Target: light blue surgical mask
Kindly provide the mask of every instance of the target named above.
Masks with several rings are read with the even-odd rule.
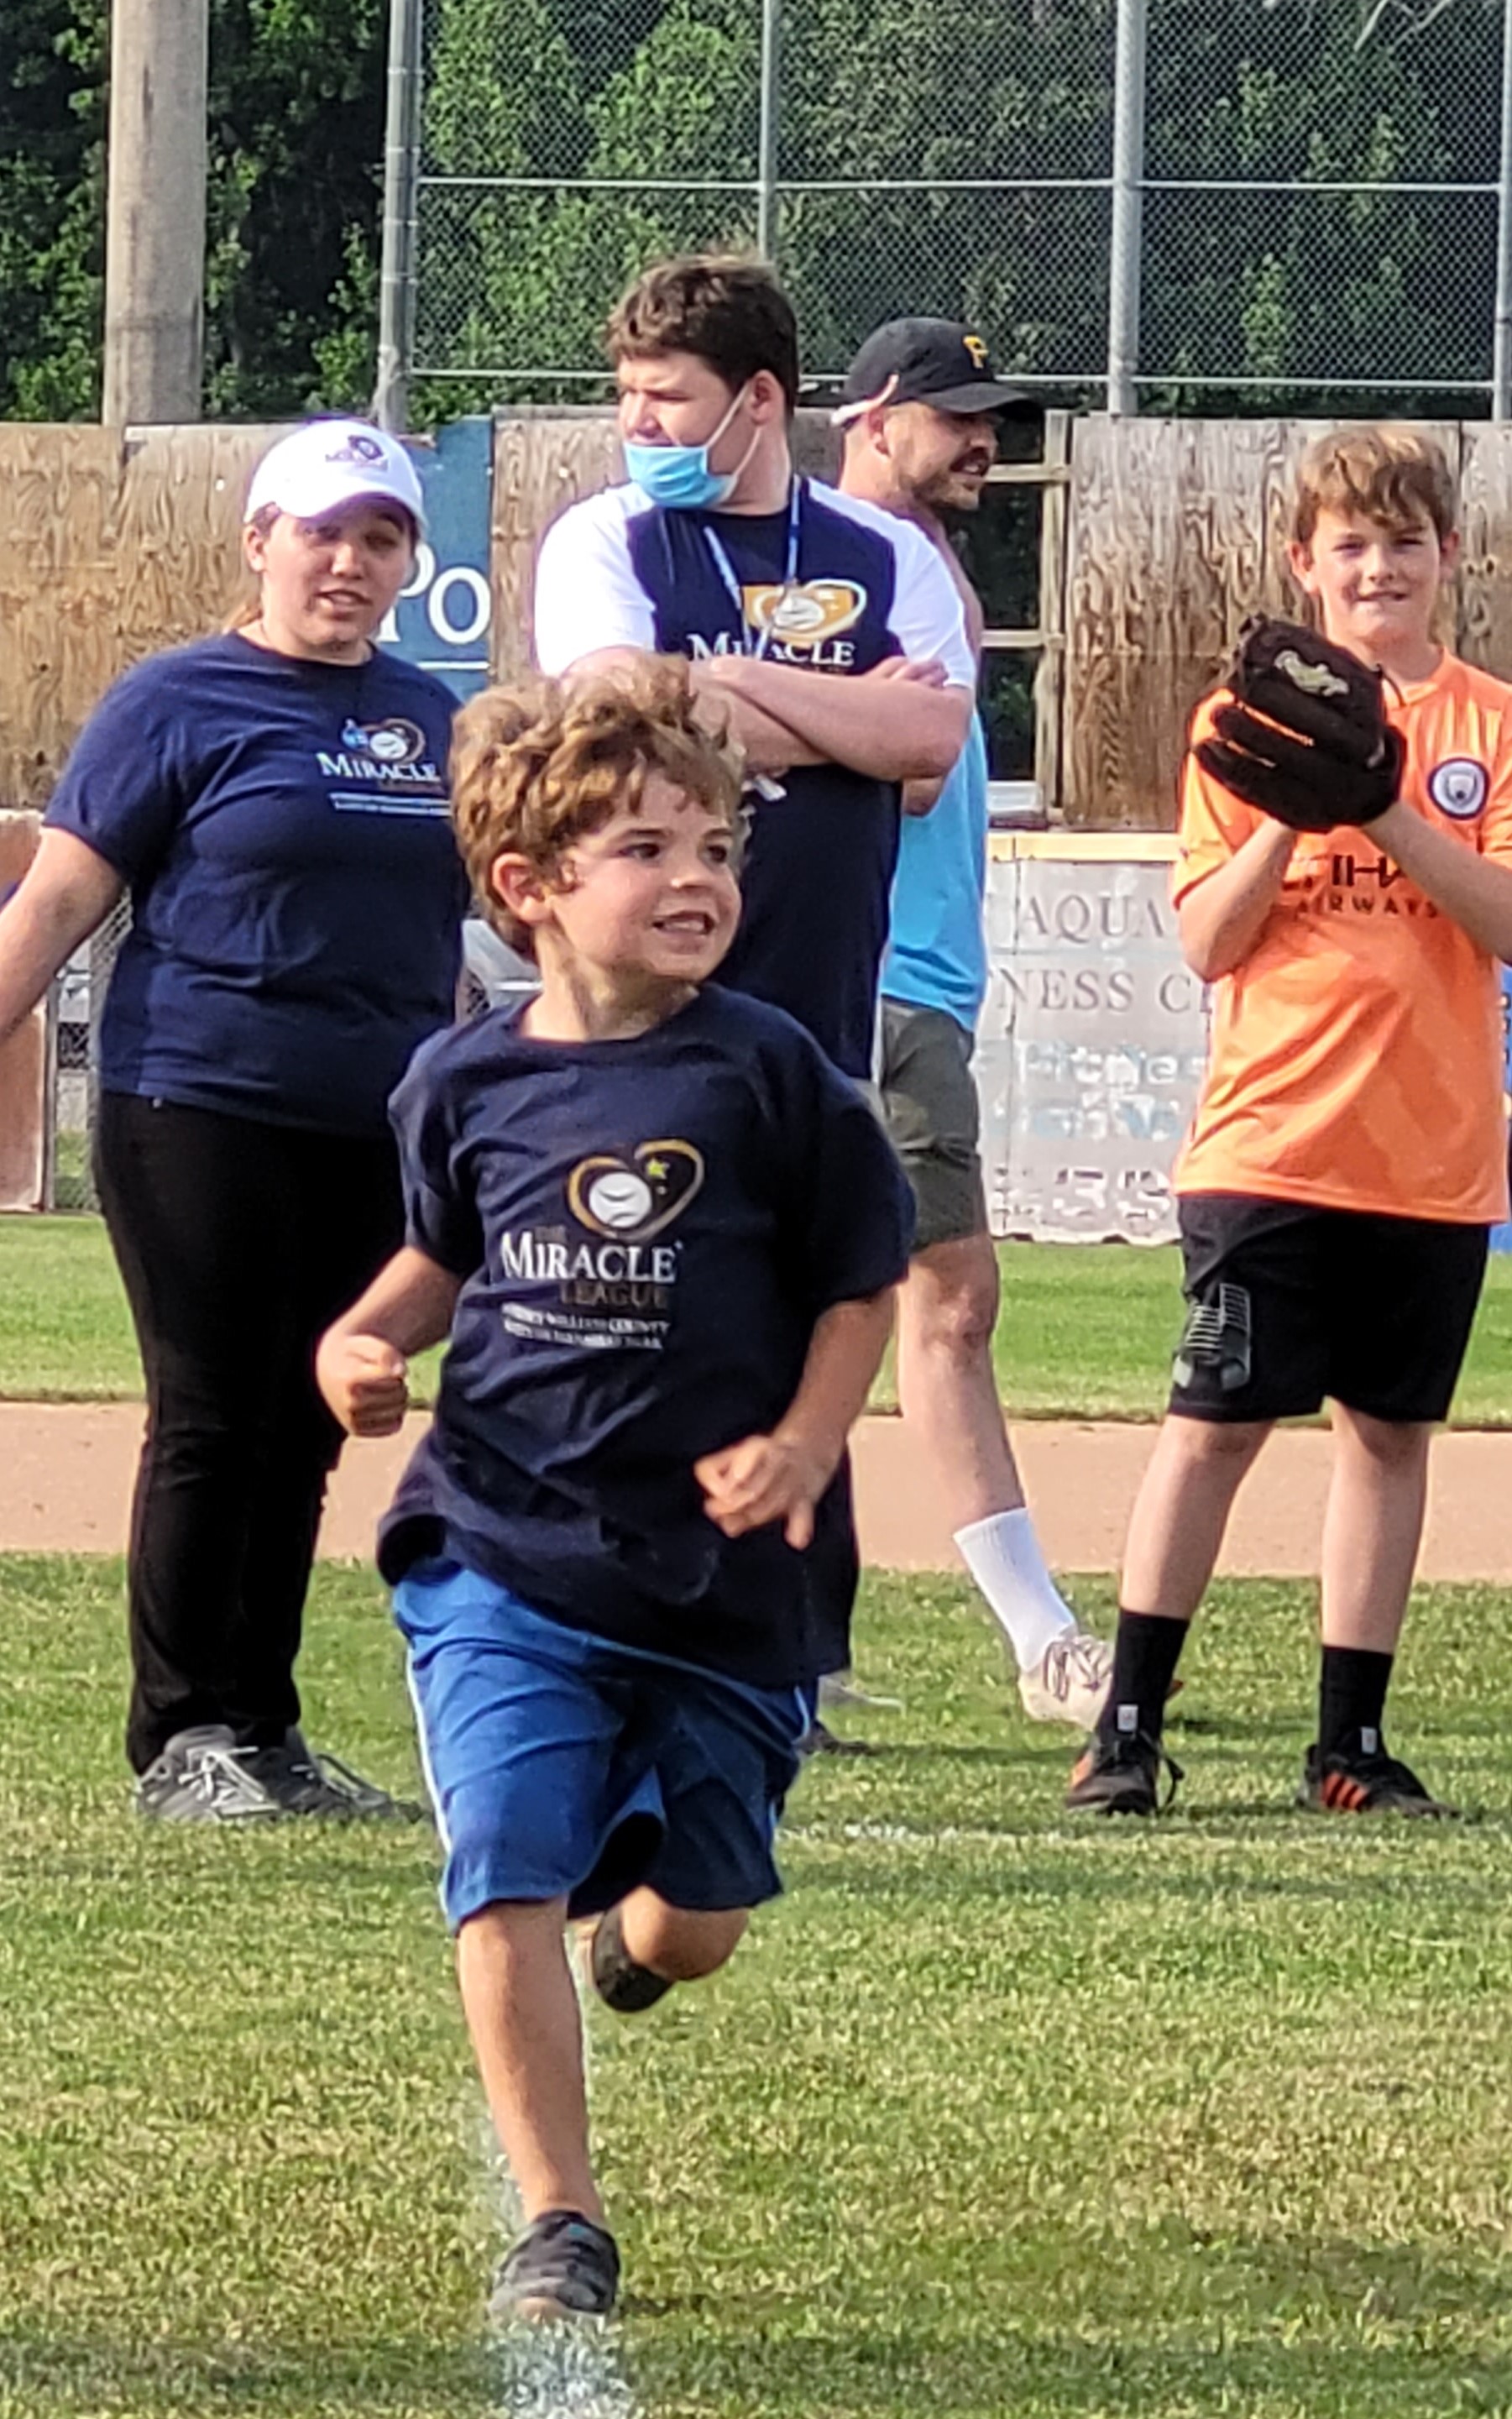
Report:
[[[744,386],[734,394],[725,414],[706,440],[699,445],[656,444],[625,439],[622,447],[627,477],[656,505],[671,510],[715,509],[728,501],[751,457],[761,433],[753,429],[751,442],[737,467],[724,474],[710,470],[709,453],[729,425],[747,390]]]

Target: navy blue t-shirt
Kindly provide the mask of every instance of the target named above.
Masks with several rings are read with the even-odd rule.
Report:
[[[693,1460],[776,1424],[795,1395],[816,1319],[836,1302],[868,1296],[904,1274],[913,1222],[907,1184],[871,1109],[790,1018],[756,1002],[711,989],[653,1032],[626,1041],[567,1045],[532,1040],[506,1009],[440,1037],[421,1053],[393,1100],[411,1244],[463,1280],[432,1428],[418,1447],[380,1533],[379,1565],[393,1583],[422,1555],[450,1554],[566,1625],[770,1687],[800,1684],[830,1667],[849,1612],[855,1550],[843,1473],[821,1504],[815,1545],[799,1554],[776,1525],[731,1542],[704,1517]]]
[[[589,653],[625,644],[693,657],[762,649],[767,660],[834,678],[863,675],[892,655],[943,660],[951,682],[974,690],[975,673],[958,593],[934,547],[906,520],[809,481],[801,485],[795,581],[785,590],[791,513],[756,516],[656,508],[635,485],[613,487],[573,507],[548,532],[537,565],[535,646],[542,670],[558,674]],[[860,1078],[872,1072],[876,992],[899,837],[899,785],[830,763],[785,774],[779,799],[754,798],[752,828],[741,872],[743,920],[717,980],[785,1009],[811,1033],[837,1066]]]
[[[85,841],[126,880],[133,919],[114,971],[101,1025],[101,1086],[344,1135],[383,1132],[388,1098],[418,1044],[453,1015],[467,886],[450,825],[446,766],[455,698],[437,679],[380,651],[363,666],[336,666],[277,655],[234,633],[199,641],[144,661],[113,686],[79,738],[47,811],[46,824]]]

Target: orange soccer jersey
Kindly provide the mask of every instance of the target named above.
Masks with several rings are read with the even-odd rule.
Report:
[[[1325,834],[1299,834],[1280,896],[1245,963],[1215,984],[1209,1070],[1172,1180],[1178,1194],[1236,1192],[1351,1210],[1471,1223],[1494,1222],[1507,1215],[1503,1025],[1497,963],[1397,871],[1364,827],[1339,826]],[[1408,746],[1402,801],[1461,844],[1512,867],[1512,687],[1446,654],[1431,678],[1406,689],[1389,709]],[[1264,821],[1187,757],[1174,901],[1223,865]],[[1211,727],[1211,699],[1196,709],[1194,738]]]

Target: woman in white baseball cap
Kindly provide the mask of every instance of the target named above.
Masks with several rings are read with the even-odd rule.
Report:
[[[424,517],[420,481],[403,446],[363,422],[311,422],[275,444],[258,466],[247,497],[241,548],[256,594],[233,628],[146,660],[116,682],[82,732],[49,806],[35,864],[0,917],[0,1037],[21,1021],[77,944],[129,893],[132,925],[116,959],[101,1019],[97,1171],[101,1204],[134,1316],[149,1413],[129,1541],[129,1600],[133,1687],[126,1737],[142,1812],[169,1821],[396,1811],[395,1803],[304,1743],[293,1673],[320,1509],[341,1439],[313,1383],[315,1341],[402,1240],[403,1219],[386,1101],[418,1044],[452,1016],[467,890],[450,829],[447,765],[453,695],[376,641],[409,572]]]

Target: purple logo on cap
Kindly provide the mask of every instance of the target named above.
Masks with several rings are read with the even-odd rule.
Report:
[[[331,463],[353,463],[367,466],[381,464],[385,458],[384,449],[380,440],[363,432],[351,432],[339,447],[328,453],[325,458]]]

